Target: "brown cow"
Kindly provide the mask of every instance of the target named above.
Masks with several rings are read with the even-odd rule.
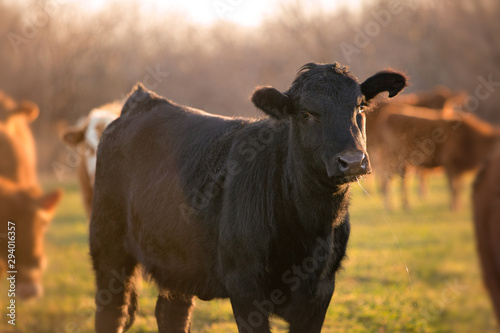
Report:
[[[499,325],[500,323],[500,208],[500,146],[494,155],[484,164],[477,176],[474,186],[473,196],[474,216],[474,222],[477,248],[479,255],[484,283],[489,292],[494,308]]]
[[[423,113],[432,117],[442,117],[446,118],[453,117],[455,107],[463,104],[467,96],[463,91],[453,92],[448,88],[441,86],[436,86],[433,90],[427,91],[420,91],[415,93],[399,95],[394,98],[394,101],[384,101],[373,106],[367,116],[367,136],[371,143],[372,148],[376,147],[377,143],[377,136],[379,133],[378,119],[388,113],[398,112],[394,105],[398,105],[403,108],[406,105],[425,108],[428,110]]]
[[[383,183],[382,187],[386,198],[386,207],[391,208],[387,192],[387,183],[394,174],[399,174],[403,179],[409,166],[426,169],[440,167],[445,169],[449,182],[452,198],[452,209],[459,209],[459,191],[464,173],[476,169],[480,164],[492,151],[496,143],[500,138],[500,130],[470,114],[457,114],[451,119],[436,117],[432,110],[407,106],[393,105],[393,112],[388,112],[376,122],[380,131],[377,137],[377,152],[370,152],[373,165],[378,165],[378,169],[382,174]],[[407,204],[406,191],[403,184],[403,201]]]
[[[46,260],[44,250],[44,236],[53,214],[62,194],[60,190],[43,195],[39,187],[24,187],[0,176],[0,219],[1,223],[0,236],[0,268],[2,273],[13,270],[17,271],[15,297],[28,298],[41,296],[43,292],[41,277],[46,265]],[[9,239],[11,243],[15,242],[14,261],[8,261],[9,249],[14,249],[13,245],[9,245]],[[10,222],[14,223],[15,233],[7,233],[13,230]],[[7,264],[14,264],[14,269],[9,268]]]
[[[380,182],[382,195],[384,195],[387,209],[391,208],[389,195],[387,186],[395,173],[401,176],[401,194],[403,206],[406,210],[409,206],[405,177],[407,169],[418,170],[424,170],[412,165],[408,165],[403,169],[399,169],[394,166],[394,162],[387,161],[387,158],[385,150],[386,128],[385,124],[390,114],[405,114],[411,116],[421,116],[435,120],[443,118],[441,110],[421,107],[415,107],[405,104],[393,103],[385,103],[376,107],[374,111],[374,115],[368,112],[367,123],[367,136],[370,141],[369,154],[371,156],[373,168]],[[421,180],[420,184],[421,194],[423,191],[426,171],[419,174]]]
[[[399,104],[404,104],[432,109],[434,109],[437,115],[446,118],[453,117],[456,107],[462,107],[468,95],[463,91],[454,91],[444,86],[435,86],[432,90],[420,91],[414,93],[398,96],[395,98],[395,102]],[[423,199],[427,192],[427,180],[429,175],[432,171],[432,169],[419,168],[415,167],[415,172],[419,180],[419,194]],[[405,184],[403,182],[401,187],[405,188]],[[407,197],[406,193],[402,196]],[[405,207],[409,207],[407,203]]]
[[[42,294],[41,275],[45,264],[45,258],[43,247],[45,229],[53,214],[61,195],[60,189],[44,196],[39,186],[36,174],[36,165],[35,144],[28,124],[38,116],[38,107],[30,102],[17,103],[4,94],[0,92],[0,157],[0,213],[0,246],[1,250],[0,261],[1,272],[7,272],[6,266],[14,262],[8,262],[7,242],[12,239],[14,234],[8,234],[8,221],[15,223],[15,266],[17,271],[16,282],[16,297],[27,298],[38,296]]]
[[[110,123],[118,117],[124,102],[114,102],[92,110],[87,117],[80,121],[77,125],[66,128],[61,135],[61,140],[67,145],[76,149],[81,159],[81,163],[78,164],[77,170],[84,207],[88,217],[90,217],[94,183],[96,163],[97,146],[103,131]]]
[[[18,104],[10,97],[0,92],[0,157],[0,175],[18,183],[29,186],[37,184],[36,165],[36,152],[33,138],[29,124],[38,117],[39,109],[34,103],[25,101]]]
[[[455,108],[463,104],[467,95],[461,91],[454,92],[446,87],[438,86],[431,90],[403,95],[395,97],[393,102],[386,102],[380,103],[374,107],[372,111],[368,113],[367,120],[367,137],[370,142],[369,153],[373,160],[373,165],[376,175],[381,178],[382,192],[387,195],[387,187],[388,181],[392,176],[392,170],[388,173],[385,169],[385,161],[380,161],[378,151],[383,148],[378,144],[382,141],[378,136],[382,135],[381,131],[384,126],[380,126],[380,119],[387,119],[387,114],[398,113],[406,113],[410,115],[422,116],[435,119],[442,118],[453,118],[455,112]],[[428,176],[432,169],[414,166],[409,167],[416,172],[420,181],[419,192],[421,198],[425,196],[427,186],[426,184]],[[401,179],[401,193],[404,209],[409,207],[405,178]],[[389,198],[386,198],[386,206],[388,206]]]

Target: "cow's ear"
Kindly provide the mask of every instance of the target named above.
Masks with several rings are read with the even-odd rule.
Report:
[[[58,189],[42,196],[38,199],[37,203],[40,210],[40,214],[48,221],[50,221],[55,212],[56,207],[60,200],[62,196],[62,189]]]
[[[39,109],[37,105],[35,103],[27,101],[22,101],[22,102],[18,104],[16,108],[13,112],[13,114],[25,114],[29,122],[33,121],[38,117],[39,113]]]
[[[285,94],[271,87],[262,87],[256,89],[253,94],[251,99],[255,106],[263,111],[270,116],[276,119],[283,119],[291,114],[293,109],[291,99]]]
[[[66,144],[70,146],[76,146],[85,139],[85,128],[79,127],[69,127],[64,130],[63,131],[61,135],[61,140]]]
[[[397,95],[407,84],[407,78],[401,73],[396,72],[387,70],[379,72],[365,80],[361,85],[361,90],[366,100],[370,100],[381,92],[385,91],[389,92],[389,97],[393,97]]]

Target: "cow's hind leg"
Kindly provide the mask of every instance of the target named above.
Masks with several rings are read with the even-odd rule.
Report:
[[[402,201],[402,206],[404,210],[409,210],[410,208],[408,196],[408,189],[407,182],[406,171],[402,171],[401,173],[400,171],[401,185],[401,190],[400,188]]]
[[[135,316],[138,310],[138,294],[136,288],[140,282],[141,281],[141,277],[139,274],[138,269],[136,269],[135,273],[136,274],[131,277],[136,280],[135,281],[131,281],[129,290],[130,290],[129,296],[128,309],[127,308],[128,314],[128,318],[123,331],[126,332],[133,324],[135,320]]]
[[[419,170],[418,174],[419,186],[418,192],[420,199],[424,199],[427,197],[428,191],[428,180],[429,176],[427,171],[422,169],[423,170]]]
[[[447,170],[447,174],[449,186],[451,194],[451,209],[455,211],[457,211],[460,207],[460,191],[462,187],[462,180],[460,175],[449,170]]]
[[[159,333],[185,333],[190,332],[190,326],[191,314],[193,307],[193,296],[176,295],[168,294],[168,292],[161,292],[157,300],[155,313],[157,321]]]
[[[392,209],[391,197],[389,196],[391,195],[390,190],[390,182],[391,178],[389,176],[383,175],[380,179],[380,186],[381,192],[384,198],[384,204],[387,211],[391,211]]]
[[[94,265],[96,272],[96,282],[97,286],[96,299],[96,307],[95,328],[97,333],[114,333],[125,332],[133,323],[137,309],[137,293],[135,289],[135,283],[137,278],[136,269],[137,265],[135,259],[125,255],[119,260],[112,260],[98,259],[94,258]]]
[[[126,221],[125,217],[116,212],[123,211],[114,207],[98,207],[93,213],[90,224],[90,251],[96,279],[96,295],[95,300],[96,304],[95,329],[97,333],[122,333],[132,325],[137,307],[137,294],[135,290],[136,284],[140,278],[138,264],[134,256],[130,254],[124,243],[125,233],[121,221]],[[112,210],[115,214],[109,214]]]

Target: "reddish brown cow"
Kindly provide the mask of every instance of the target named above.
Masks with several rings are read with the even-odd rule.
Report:
[[[407,169],[411,166],[425,169],[443,167],[448,177],[452,196],[452,208],[456,210],[459,206],[459,191],[464,173],[476,169],[480,164],[492,151],[496,143],[500,138],[500,131],[470,114],[458,114],[449,120],[434,116],[432,110],[408,106],[402,107],[394,105],[394,112],[389,112],[379,119],[377,124],[380,130],[377,143],[378,149],[371,157],[373,165],[378,165],[378,169],[383,175],[383,190],[387,191],[387,183],[394,174],[399,174],[404,179]],[[407,189],[403,188],[403,202],[407,202],[405,195]],[[386,192],[386,206],[390,208],[388,196]]]
[[[386,127],[385,123],[391,114],[405,114],[409,116],[421,116],[430,119],[438,120],[443,118],[440,110],[420,107],[414,107],[409,105],[396,103],[393,104],[385,103],[378,106],[374,111],[374,116],[370,119],[371,113],[368,113],[367,130],[367,135],[370,142],[369,153],[372,159],[373,168],[380,182],[382,195],[384,195],[387,209],[391,209],[388,187],[389,182],[396,173],[401,177],[401,194],[403,206],[406,210],[409,206],[405,175],[408,169],[419,170],[424,170],[413,165],[407,165],[402,169],[393,165],[397,162],[387,160],[386,148],[384,143],[387,138]],[[425,176],[425,172],[421,172],[421,192],[423,192]]]
[[[422,91],[410,94],[405,94],[396,96],[393,101],[389,101],[385,100],[372,108],[367,116],[367,125],[366,127],[368,140],[370,140],[372,149],[377,146],[377,139],[380,129],[378,125],[378,119],[389,113],[398,113],[397,108],[393,105],[397,105],[402,108],[407,105],[417,107],[427,108],[424,112],[426,116],[448,118],[453,116],[455,106],[463,104],[467,95],[463,92],[453,92],[448,88],[441,86],[437,86],[433,90],[427,91]]]
[[[33,138],[29,124],[38,117],[39,109],[34,103],[25,101],[18,103],[8,96],[0,92],[0,157],[0,175],[20,184],[28,186],[38,184],[36,172],[36,152]]]
[[[1,237],[0,242],[0,267],[2,274],[13,269],[8,269],[7,264],[13,264],[17,272],[15,296],[22,298],[30,298],[42,295],[43,291],[41,277],[46,265],[46,260],[44,250],[44,236],[61,196],[60,190],[44,195],[38,187],[24,187],[0,176],[0,216],[1,226],[0,233]],[[10,240],[12,244],[15,240],[14,261],[8,261],[9,248],[14,249],[8,242]],[[12,226],[14,226],[15,234],[8,234],[9,222],[14,223],[9,230],[13,231]]]
[[[494,308],[498,322],[500,324],[500,208],[500,147],[498,147],[495,154],[484,164],[475,181],[473,196],[474,216],[474,222],[477,248],[479,255],[484,283],[489,292]]]
[[[409,105],[431,109],[435,109],[436,114],[445,118],[453,117],[456,107],[461,107],[464,103],[468,95],[463,91],[454,91],[444,86],[437,86],[432,89],[433,90],[421,91],[415,93],[397,96],[396,103]],[[432,169],[419,168],[414,168],[419,180],[419,194],[421,197],[425,197],[427,190],[427,180],[429,175],[432,171]],[[402,184],[403,189],[406,184]],[[403,197],[407,197],[406,193]]]
[[[41,275],[45,265],[45,256],[43,248],[44,234],[47,226],[61,197],[61,191],[58,190],[44,196],[37,182],[36,169],[35,144],[28,124],[38,116],[38,107],[30,102],[17,103],[7,96],[0,94],[0,157],[0,213],[0,262],[1,274],[7,271],[7,264],[14,264],[17,271],[16,282],[16,297],[27,298],[38,296],[42,294]],[[15,263],[8,261],[8,240],[13,241],[14,234],[8,234],[8,221],[15,223]]]
[[[380,178],[383,194],[387,195],[387,188],[388,180],[393,176],[393,170],[386,170],[385,166],[386,162],[379,157],[380,144],[383,127],[380,123],[387,119],[387,114],[401,113],[435,119],[444,118],[453,118],[455,111],[455,107],[463,104],[467,95],[461,91],[454,92],[446,87],[438,86],[431,90],[403,95],[395,97],[393,102],[386,102],[378,104],[367,116],[367,136],[370,143],[369,148],[369,153],[373,160],[373,166],[376,174]],[[427,178],[432,169],[428,168],[420,168],[417,166],[411,165],[407,167],[415,171],[420,180],[419,193],[422,197],[425,195],[427,186],[426,183]],[[403,177],[401,181],[401,194],[404,208],[408,208],[409,205],[405,179]],[[386,206],[389,206],[390,199],[386,197]]]

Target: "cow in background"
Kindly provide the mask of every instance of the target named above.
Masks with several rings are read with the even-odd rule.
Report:
[[[498,323],[500,324],[500,208],[500,146],[498,146],[495,153],[485,162],[477,176],[475,181],[473,193],[474,222],[476,243],[481,265],[483,280],[491,298]]]
[[[445,118],[453,117],[456,109],[460,109],[463,106],[468,95],[465,91],[453,91],[447,87],[443,86],[436,86],[431,90],[419,91],[414,93],[397,96],[395,100],[395,103],[403,104],[435,110],[436,115]],[[429,175],[434,170],[430,169],[420,168],[416,167],[414,170],[419,180],[419,190],[418,192],[421,198],[425,197],[427,193],[427,180]],[[406,184],[402,184],[402,188],[406,188]]]
[[[419,91],[414,93],[398,95],[391,101],[384,100],[373,105],[367,116],[367,134],[368,138],[373,137],[375,138],[378,132],[378,128],[376,124],[378,118],[389,112],[394,112],[395,109],[390,106],[393,105],[405,106],[406,105],[425,108],[429,110],[433,110],[436,116],[448,117],[453,116],[455,107],[463,105],[467,96],[466,92],[460,91],[453,91],[446,87],[442,86],[438,86],[433,89],[426,91]]]
[[[455,114],[455,109],[463,104],[467,96],[465,92],[461,91],[454,92],[446,87],[438,86],[432,90],[426,91],[420,91],[415,93],[396,96],[392,102],[385,102],[377,103],[367,115],[367,136],[371,143],[369,147],[369,153],[372,158],[372,163],[376,176],[380,179],[381,189],[386,201],[386,207],[390,209],[390,201],[388,187],[390,181],[394,174],[394,170],[385,168],[386,162],[383,155],[379,150],[384,149],[379,143],[383,141],[383,128],[385,128],[383,122],[387,120],[389,114],[395,114],[400,113],[418,117],[420,116],[431,119],[442,119],[453,118]],[[396,173],[401,177],[401,194],[403,206],[406,210],[409,206],[406,179],[407,170],[410,169],[416,173],[420,181],[419,192],[420,196],[424,197],[426,193],[428,175],[433,169],[410,165]]]
[[[17,103],[11,98],[0,92],[0,157],[0,220],[0,264],[1,272],[7,272],[8,256],[8,221],[15,223],[16,233],[15,267],[17,271],[16,287],[16,297],[25,298],[33,298],[41,295],[43,291],[41,280],[46,263],[44,248],[44,235],[62,195],[61,189],[44,195],[37,181],[35,144],[29,125],[38,115],[38,107],[30,102]]]
[[[13,269],[8,269],[8,245],[8,230],[8,221],[15,223],[15,268],[17,272],[16,279],[16,297],[27,299],[43,295],[42,277],[47,262],[44,249],[44,237],[62,194],[61,189],[48,194],[43,194],[40,188],[35,186],[24,186],[0,176],[0,234],[4,237],[0,238],[0,269],[2,273]]]
[[[109,124],[119,116],[123,103],[121,102],[114,102],[102,106],[91,111],[88,116],[83,119],[75,126],[69,127],[64,130],[61,136],[63,142],[69,146],[76,149],[81,159],[81,163],[77,166],[77,171],[82,198],[84,207],[88,217],[90,217],[94,183],[95,175],[97,146],[104,130]]]
[[[433,115],[432,110],[407,106],[403,108],[394,105],[394,112],[385,114],[378,122],[380,133],[377,138],[377,151],[372,158],[373,164],[378,166],[378,170],[384,172],[382,188],[384,192],[387,208],[391,208],[389,196],[387,192],[387,183],[393,175],[398,174],[403,178],[402,184],[405,184],[404,178],[409,167],[428,169],[443,167],[449,182],[451,194],[451,208],[457,210],[460,204],[459,197],[463,176],[467,171],[474,171],[493,150],[496,144],[500,139],[500,130],[470,114],[456,114],[451,118],[446,119]],[[403,203],[407,205],[406,188],[402,187]]]
[[[463,105],[467,96],[466,92],[460,91],[454,91],[444,86],[436,86],[431,90],[419,91],[414,93],[399,95],[394,99],[394,103],[403,104],[445,111],[450,111],[456,105]]]
[[[36,151],[33,136],[30,127],[30,123],[38,117],[39,110],[37,105],[28,101],[24,101],[20,103],[15,102],[12,98],[0,91],[0,175],[20,184],[27,185],[34,185],[38,184],[36,168]]]

